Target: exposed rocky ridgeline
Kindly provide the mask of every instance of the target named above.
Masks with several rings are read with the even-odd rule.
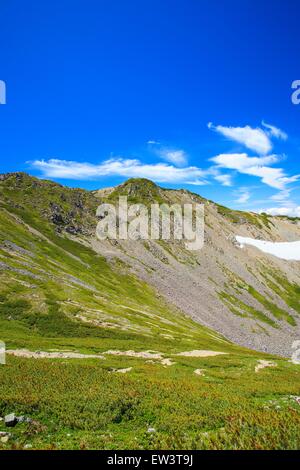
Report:
[[[33,216],[41,217],[46,219],[54,225],[56,232],[60,232],[63,230],[72,234],[77,234],[82,233],[86,235],[90,235],[94,232],[95,218],[95,212],[94,208],[97,203],[93,194],[78,188],[71,189],[50,181],[43,181],[32,177],[25,173],[10,173],[0,175],[1,190],[1,201],[4,206],[21,213],[29,212]]]
[[[285,218],[234,211],[216,204],[186,190],[171,190],[161,188],[150,181],[142,179],[132,179],[119,186],[95,191],[68,188],[53,182],[40,180],[23,173],[0,175],[0,204],[2,221],[0,229],[0,275],[5,285],[9,286],[8,275],[24,287],[23,297],[32,302],[27,292],[31,292],[36,278],[58,283],[71,298],[62,302],[67,313],[75,312],[76,302],[70,292],[70,286],[85,289],[85,296],[99,296],[104,299],[101,313],[89,307],[78,309],[76,319],[109,327],[115,322],[109,314],[110,306],[107,296],[108,285],[93,283],[93,268],[82,250],[93,250],[96,262],[104,257],[112,268],[123,275],[135,275],[138,279],[155,288],[159,296],[188,316],[200,323],[215,330],[234,342],[257,350],[290,356],[292,341],[300,338],[300,262],[285,261],[263,253],[252,247],[240,248],[235,239],[236,235],[272,241],[291,241],[300,240],[300,227],[298,221]],[[187,251],[182,241],[121,240],[113,241],[100,241],[95,238],[96,221],[96,209],[101,202],[116,202],[121,195],[128,196],[128,202],[149,204],[153,202],[172,204],[201,202],[205,204],[205,246],[200,252]],[[52,257],[50,247],[59,244],[68,256],[78,261],[83,268],[74,273],[66,272],[62,261],[57,257]],[[146,325],[130,325],[130,319],[119,308],[118,327],[146,331]],[[47,252],[37,249],[35,238],[50,245]],[[124,300],[129,293],[124,292],[124,298],[115,299],[116,305],[124,304]],[[40,300],[42,312],[46,309],[45,303]],[[44,262],[43,267],[36,265],[37,260]]]

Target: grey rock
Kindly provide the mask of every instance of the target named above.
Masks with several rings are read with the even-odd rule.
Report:
[[[156,431],[156,429],[152,427],[149,427],[147,431],[149,433],[155,433]]]
[[[18,420],[15,414],[13,413],[9,413],[11,414],[6,415],[4,419],[5,425],[8,427],[14,427],[18,422]]]
[[[61,214],[57,213],[55,213],[51,215],[51,221],[55,224],[59,225],[60,224],[64,224],[64,219]]]
[[[66,227],[66,231],[71,234],[75,235],[79,233],[81,233],[81,231],[82,231],[80,227],[72,225],[70,225]]]

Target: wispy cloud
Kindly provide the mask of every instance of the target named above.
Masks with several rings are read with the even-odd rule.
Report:
[[[286,133],[277,127],[273,125],[269,124],[264,121],[262,121],[262,125],[266,128],[269,135],[278,139],[285,140],[287,140],[288,136]]]
[[[232,186],[232,175],[228,174],[216,174],[213,178],[224,186]]]
[[[146,143],[151,146],[153,153],[162,159],[177,166],[182,167],[187,166],[188,162],[188,156],[184,149],[173,148],[162,146],[160,142],[155,140],[150,140]]]
[[[28,162],[32,168],[39,170],[44,177],[55,178],[78,180],[95,180],[110,176],[120,176],[128,178],[133,177],[144,177],[160,183],[182,183],[200,185],[207,184],[206,176],[207,172],[197,167],[191,166],[182,168],[178,168],[173,165],[164,163],[149,164],[145,164],[136,159],[112,158],[99,164],[83,163],[71,161],[55,159],[45,160],[36,160],[32,162]]]
[[[281,158],[277,155],[271,155],[263,157],[250,157],[245,153],[229,153],[227,154],[220,154],[212,158],[211,161],[215,162],[220,166],[226,168],[237,170],[242,172],[244,170],[251,167],[256,167],[266,165],[271,165],[277,163]]]
[[[253,128],[248,125],[241,127],[224,126],[220,125],[214,126],[211,122],[207,124],[210,129],[217,132],[229,139],[239,143],[243,145],[249,149],[255,151],[260,155],[264,155],[272,150],[272,143],[267,133],[262,129],[258,127],[257,128]]]
[[[162,149],[158,152],[161,158],[169,162],[174,164],[176,166],[183,166],[187,165],[188,161],[188,157],[185,151],[183,150]]]
[[[279,162],[283,158],[277,155],[271,155],[263,157],[250,157],[245,153],[240,153],[238,154],[221,154],[214,157],[211,160],[220,167],[237,171],[240,173],[255,176],[260,178],[262,182],[269,186],[280,190],[284,190],[287,184],[297,181],[300,177],[300,175],[296,175],[289,177],[282,168],[273,168],[269,166]]]
[[[235,193],[235,194],[237,198],[235,201],[236,203],[241,204],[245,204],[250,199],[251,195],[251,194],[248,188],[239,188]]]
[[[210,182],[206,179],[194,179],[196,180],[185,181],[186,184],[196,186],[202,186],[210,184]]]
[[[223,186],[227,186],[228,187],[233,185],[233,174],[231,173],[223,173],[218,166],[214,165],[212,166],[211,166],[206,170],[208,175]]]
[[[280,191],[274,195],[272,197],[271,195],[271,200],[281,202],[285,202],[289,200],[291,191],[292,191],[292,188],[288,188],[290,189],[287,189]]]

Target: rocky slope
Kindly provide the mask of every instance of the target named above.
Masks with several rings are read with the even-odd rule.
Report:
[[[300,337],[300,262],[285,261],[263,253],[252,247],[240,248],[235,239],[236,235],[273,241],[300,241],[300,226],[297,220],[232,211],[185,190],[169,190],[160,188],[148,180],[129,180],[120,186],[92,192],[67,188],[52,182],[39,180],[23,173],[0,175],[0,275],[7,292],[22,286],[22,297],[44,313],[49,303],[44,292],[52,282],[59,286],[61,311],[69,317],[73,316],[83,324],[96,325],[108,328],[120,328],[125,331],[150,335],[168,322],[178,326],[177,334],[180,338],[181,319],[180,312],[238,344],[261,351],[290,357],[292,342]],[[120,195],[127,195],[130,202],[181,204],[191,202],[202,202],[205,206],[205,247],[197,252],[186,250],[182,241],[119,240],[115,241],[100,241],[94,236],[97,222],[96,209],[101,202],[117,202]],[[149,303],[148,316],[130,315],[130,309],[144,311]],[[113,285],[108,280],[118,276]],[[89,260],[94,252],[94,264]],[[150,289],[146,300],[145,289]],[[68,259],[68,270],[64,258]]]

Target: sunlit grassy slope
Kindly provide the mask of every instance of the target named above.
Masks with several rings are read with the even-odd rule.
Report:
[[[3,448],[82,448],[134,449],[159,448],[225,448],[298,448],[300,443],[299,406],[292,396],[299,395],[300,372],[298,367],[283,359],[275,358],[233,345],[216,333],[201,326],[172,308],[151,288],[129,273],[125,266],[119,262],[109,264],[89,248],[55,231],[42,213],[49,210],[49,199],[63,201],[66,218],[72,210],[72,221],[88,230],[93,220],[94,196],[61,188],[41,183],[38,199],[33,199],[32,181],[24,179],[21,192],[17,187],[2,185],[0,219],[0,337],[8,349],[36,351],[74,351],[86,354],[100,354],[109,351],[160,352],[159,358],[104,354],[104,359],[34,359],[7,355],[7,365],[0,365],[0,416],[13,412],[31,417],[34,422],[19,424],[11,430],[12,435],[7,443],[0,443]],[[181,351],[206,350],[228,353],[213,357],[193,357],[177,356]],[[264,359],[275,362],[277,366],[254,372],[258,361]],[[82,197],[90,211],[83,211]],[[4,431],[4,423],[0,421],[0,431]],[[123,374],[116,371],[132,368]],[[201,376],[195,373],[199,368]]]

